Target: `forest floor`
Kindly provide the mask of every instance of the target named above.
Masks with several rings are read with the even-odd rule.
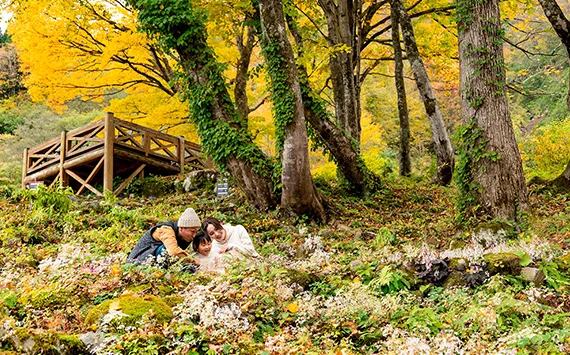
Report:
[[[278,211],[263,213],[251,209],[239,194],[218,200],[210,189],[188,193],[176,192],[160,197],[142,197],[131,188],[131,198],[76,198],[61,190],[3,191],[0,203],[0,354],[396,354],[546,354],[570,352],[570,256],[570,193],[531,189],[531,205],[519,226],[500,222],[458,224],[454,189],[409,181],[398,182],[368,198],[348,197],[340,188],[320,183],[331,215],[326,224],[320,226],[302,219],[290,220],[280,218]],[[187,273],[176,263],[166,270],[151,266],[139,267],[125,264],[126,256],[143,233],[159,221],[176,220],[186,207],[193,207],[201,217],[214,216],[228,224],[242,224],[249,232],[261,258],[230,263],[224,273]],[[522,267],[544,273],[547,279],[532,282],[520,275]]]

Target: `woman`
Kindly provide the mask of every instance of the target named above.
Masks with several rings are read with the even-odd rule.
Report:
[[[202,229],[212,240],[212,244],[211,253],[215,255],[223,253],[229,253],[234,256],[239,258],[244,257],[258,257],[259,255],[256,251],[249,235],[243,226],[239,225],[234,226],[227,224],[223,224],[217,219],[213,217],[206,217],[202,222]]]

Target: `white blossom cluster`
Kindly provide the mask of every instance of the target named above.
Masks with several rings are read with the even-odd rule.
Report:
[[[181,322],[196,322],[207,329],[208,334],[213,337],[224,336],[235,336],[243,332],[247,331],[250,325],[248,319],[242,315],[240,307],[237,303],[233,302],[222,304],[217,300],[215,296],[220,294],[221,289],[219,287],[213,290],[211,286],[203,286],[200,285],[189,288],[186,292],[184,302],[174,307],[173,311],[176,318]]]

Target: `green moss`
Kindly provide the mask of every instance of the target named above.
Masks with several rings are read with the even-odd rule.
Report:
[[[448,266],[450,270],[461,271],[465,271],[467,267],[467,262],[462,258],[453,258],[448,262]]]
[[[21,294],[17,301],[24,306],[28,305],[34,308],[49,308],[49,307],[67,304],[70,302],[71,292],[72,291],[62,288],[59,283],[46,285],[44,288],[35,288]]]
[[[464,276],[462,272],[458,271],[452,271],[447,278],[443,285],[444,288],[455,287],[462,287],[466,286],[466,284]]]
[[[286,269],[286,276],[291,280],[291,284],[296,283],[304,289],[308,289],[309,285],[314,282],[319,281],[319,277],[316,275],[301,271],[293,269]]]
[[[58,334],[59,339],[61,343],[66,345],[68,348],[73,349],[84,349],[84,344],[76,335],[62,334]]]
[[[461,240],[452,240],[449,247],[450,250],[455,250],[464,248],[468,245],[467,244],[465,241]]]
[[[182,303],[184,300],[184,298],[177,295],[171,295],[163,298],[163,301],[168,305],[171,307],[173,307],[177,305]]]
[[[500,274],[504,274],[519,275],[521,270],[520,259],[518,256],[512,253],[500,253],[496,254],[488,254],[484,255],[483,259],[488,265],[488,271],[490,275]]]
[[[144,298],[136,296],[124,296],[119,298],[111,300],[108,300],[90,310],[86,317],[85,323],[89,325],[98,323],[101,318],[106,314],[107,314],[111,305],[116,303],[121,312],[127,315],[127,316],[120,319],[120,323],[128,325],[132,325],[137,321],[141,319],[143,315],[147,314],[151,309],[154,313],[153,317],[160,322],[168,322],[174,317],[170,306],[158,297],[152,296],[144,297]]]

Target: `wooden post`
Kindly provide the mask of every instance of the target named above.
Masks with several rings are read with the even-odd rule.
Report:
[[[25,148],[23,154],[22,176],[22,189],[25,189],[26,187],[25,179],[26,179],[29,162],[29,148]]]
[[[114,114],[108,111],[105,115],[104,140],[104,170],[103,185],[103,189],[108,191],[113,192],[113,161],[114,159],[113,155],[114,149],[115,131],[114,124]]]
[[[177,155],[179,160],[180,168],[180,174],[184,173],[185,157],[185,144],[184,137],[180,136],[179,135],[178,140]]]
[[[67,176],[65,172],[64,165],[66,157],[67,151],[67,130],[66,132],[65,130],[61,132],[60,154],[60,167],[59,174],[60,182],[62,187],[68,186],[68,181]]]

